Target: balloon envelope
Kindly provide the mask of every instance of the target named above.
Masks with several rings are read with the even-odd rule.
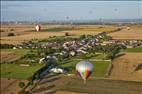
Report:
[[[93,72],[93,68],[94,69],[92,64],[88,61],[83,61],[79,62],[76,66],[76,70],[77,72],[83,80],[87,80],[87,79],[91,74]]]
[[[40,31],[40,26],[38,25],[36,25],[35,29],[37,30],[35,31]]]

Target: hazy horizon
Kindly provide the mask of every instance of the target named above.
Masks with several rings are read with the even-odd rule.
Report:
[[[92,21],[96,20],[109,19],[142,19],[142,1],[82,1],[84,2],[80,1],[1,1],[1,21],[27,21],[31,22],[38,21],[36,22],[57,21],[73,21],[77,20],[81,21],[88,20]]]

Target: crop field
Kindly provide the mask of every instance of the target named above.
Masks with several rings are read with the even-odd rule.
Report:
[[[0,65],[1,67],[0,72],[1,70],[0,74],[2,78],[12,78],[26,80],[31,77],[34,73],[35,72],[42,67],[42,65],[36,64],[35,64],[28,66],[20,66],[20,64],[2,64]]]
[[[138,25],[132,26],[134,25],[130,26],[129,25],[129,29],[125,28],[124,27],[121,31],[109,33],[111,34],[108,35],[112,36],[113,39],[131,39],[129,40],[134,39],[140,39],[138,40],[142,39],[142,26],[140,25],[136,26]]]
[[[26,85],[28,81],[24,80],[13,79],[7,78],[0,78],[0,86],[1,86],[0,90],[1,94],[18,94],[21,89],[19,86],[20,81],[21,82],[24,82]]]
[[[124,51],[129,52],[133,52],[142,53],[142,48],[128,48]]]
[[[52,36],[64,36],[65,34],[65,32],[69,32],[70,35],[76,36],[86,34],[96,34],[100,32],[110,32],[118,28],[116,26],[112,26],[90,25],[72,25],[74,26],[70,25],[41,25],[41,32],[36,32],[34,28],[34,25],[26,25],[22,24],[24,25],[1,25],[2,28],[0,29],[2,30],[1,35],[1,44],[6,44],[4,43],[11,44],[19,44],[24,41],[27,41],[33,39],[47,39]],[[12,36],[8,36],[9,33],[13,33],[16,35]]]
[[[38,86],[39,88],[34,89],[35,93],[39,93],[44,94],[44,93],[51,94],[141,94],[142,90],[140,87],[142,86],[142,83],[138,82],[126,81],[113,80],[105,79],[89,78],[86,82],[86,84],[84,84],[83,80],[79,77],[75,75],[76,76],[69,76],[56,74],[52,75],[52,74],[47,76],[39,82]]]
[[[68,79],[68,83],[65,86],[61,87],[61,90],[76,92],[82,93],[85,94],[140,94],[141,91],[142,93],[142,89],[140,88],[142,85],[141,83],[134,82],[124,81],[116,81],[110,80],[96,79],[92,79],[88,80],[86,84],[84,84],[82,80],[77,78],[65,78],[63,78],[67,80]],[[68,93],[66,94],[70,94],[72,93]]]
[[[19,59],[23,56],[27,54],[29,51],[28,49],[1,49],[0,54],[1,54],[0,58],[1,56],[0,60],[1,58],[0,62],[3,63],[14,61]]]
[[[110,76],[111,79],[120,80],[135,81],[137,81],[142,82],[142,76],[139,75],[142,75],[142,70],[141,68],[137,69],[138,67],[142,62],[142,53],[138,52],[140,53],[134,52],[126,52],[128,53],[124,53],[126,54],[122,56],[115,59],[112,64],[113,64],[113,66]]]
[[[24,55],[28,53],[29,51],[29,49],[1,49],[1,52],[12,52],[17,54],[18,55]]]
[[[141,33],[141,27],[139,24],[138,26],[136,25],[129,26],[130,28],[130,30],[127,30],[125,27],[127,26],[123,26],[107,25],[41,25],[41,32],[36,32],[34,26],[35,25],[30,24],[14,25],[10,24],[12,25],[1,25],[1,43],[3,44],[7,43],[8,44],[19,44],[23,42],[23,41],[27,41],[33,39],[47,39],[52,36],[64,36],[65,34],[65,32],[69,32],[70,35],[74,37],[75,36],[77,36],[85,34],[92,34],[90,35],[98,34],[100,32],[111,32],[113,33],[108,34],[110,35],[114,38],[112,39],[142,39]],[[122,30],[117,32],[112,32],[113,31],[121,27],[123,27],[123,29]],[[9,33],[13,33],[16,35],[12,36],[8,36]]]
[[[31,53],[29,49],[1,49],[1,62],[2,62],[0,66],[1,67],[0,69],[1,73],[0,74],[2,78],[8,78],[23,79],[25,80],[32,76],[34,72],[35,72],[43,66],[44,65],[37,64],[37,62],[34,64],[28,63],[28,59],[23,59],[25,58],[21,59],[21,57],[22,57],[30,53],[30,54],[34,53],[34,51],[32,52]],[[28,66],[22,66],[19,64],[25,64],[25,65],[27,64]],[[12,62],[14,63],[11,63]]]

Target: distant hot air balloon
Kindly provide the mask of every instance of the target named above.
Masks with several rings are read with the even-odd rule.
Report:
[[[85,84],[86,82],[86,81],[91,74],[92,74],[93,70],[94,69],[93,64],[92,64],[88,61],[83,61],[79,62],[76,66],[76,70],[79,75],[84,81]]]
[[[40,31],[41,27],[38,25],[35,26],[36,31]]]

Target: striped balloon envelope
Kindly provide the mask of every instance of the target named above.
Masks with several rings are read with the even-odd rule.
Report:
[[[76,70],[79,76],[86,82],[86,81],[91,74],[92,74],[93,70],[94,69],[93,64],[88,61],[83,61],[79,62],[76,66]]]

